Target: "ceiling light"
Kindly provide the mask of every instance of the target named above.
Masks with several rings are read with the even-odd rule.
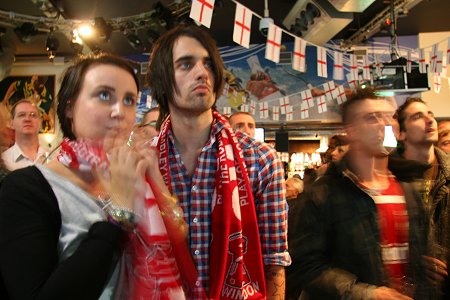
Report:
[[[47,37],[46,46],[47,51],[57,51],[57,50],[59,46],[59,42],[57,38],[51,34]]]
[[[104,41],[109,41],[111,34],[113,29],[112,26],[107,23],[106,22],[104,18],[98,17],[99,18],[95,18],[94,25],[95,32],[98,38]]]
[[[76,32],[77,36],[81,38],[88,38],[92,36],[94,31],[92,26],[89,24],[81,24],[81,25],[77,27]],[[75,34],[75,29],[74,32]]]
[[[17,35],[22,42],[27,43],[31,41],[31,37],[37,34],[38,32],[34,24],[29,22],[25,22],[19,27],[15,28],[15,30],[14,30]]]
[[[138,50],[142,50],[143,46],[143,45],[141,40],[136,33],[132,32],[128,34],[127,37],[129,43],[134,49]]]

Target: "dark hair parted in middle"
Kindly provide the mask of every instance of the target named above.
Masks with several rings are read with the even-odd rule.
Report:
[[[211,60],[212,66],[212,70],[214,77],[214,84],[213,91],[215,95],[219,95],[223,88],[223,63],[216,45],[215,40],[211,37],[207,31],[195,25],[186,25],[182,24],[172,29],[160,37],[155,43],[149,63],[149,67],[147,75],[147,83],[151,89],[153,99],[155,99],[159,105],[160,109],[160,114],[157,123],[157,129],[159,130],[163,121],[169,113],[169,108],[168,103],[174,99],[174,94],[179,92],[175,82],[174,66],[173,61],[173,50],[175,42],[181,37],[190,37],[197,40],[207,51]]]
[[[96,65],[112,65],[120,68],[131,74],[136,84],[138,91],[139,89],[139,81],[131,64],[126,60],[120,57],[110,54],[100,54],[96,55],[82,56],[71,66],[66,70],[63,76],[60,88],[57,95],[58,102],[57,113],[63,135],[71,140],[75,140],[76,138],[72,129],[72,124],[73,120],[67,116],[67,112],[74,107],[76,101],[82,88],[86,74],[89,68]]]

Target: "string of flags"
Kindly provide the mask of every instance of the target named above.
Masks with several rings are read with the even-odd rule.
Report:
[[[276,63],[279,63],[283,32],[294,37],[294,49],[292,53],[292,68],[297,71],[306,72],[306,45],[317,47],[317,76],[328,79],[328,68],[327,53],[333,58],[333,79],[339,81],[344,80],[344,69],[348,69],[349,73],[345,74],[348,87],[352,90],[356,89],[360,81],[370,81],[373,74],[381,76],[383,66],[379,54],[374,55],[374,62],[370,61],[368,55],[359,56],[345,53],[316,45],[294,35],[271,23],[268,30],[266,45],[265,58]],[[323,95],[313,98],[310,89],[300,92],[301,103],[299,103],[301,120],[309,117],[309,110],[314,107],[314,101],[319,114],[327,111],[327,101],[337,100],[338,105],[346,101],[345,88],[341,85],[336,85],[334,81],[329,81],[323,85]],[[233,33],[233,41],[245,48],[249,48],[250,43],[252,16],[262,18],[236,0],[232,0],[236,5]],[[434,92],[439,93],[441,89],[441,78],[447,78],[450,87],[450,79],[446,73],[446,62],[450,62],[450,38],[449,36],[445,56],[443,51],[439,51],[439,43],[434,44],[429,55],[429,70],[433,78]],[[210,29],[212,19],[215,0],[192,0],[190,18]],[[411,73],[413,61],[418,64],[420,73],[426,73],[427,62],[424,48],[407,51],[407,59],[406,72]],[[293,118],[293,105],[289,103],[289,96],[279,99],[280,105],[272,106],[272,120],[279,120],[280,115],[286,115],[286,121]],[[258,108],[261,120],[269,118],[269,108],[267,102],[259,103],[259,107],[253,100],[240,106],[241,110],[254,114]],[[344,55],[348,57],[348,68],[344,68]],[[232,108],[224,107],[224,114],[229,115]],[[359,70],[362,70],[362,76],[359,76]]]

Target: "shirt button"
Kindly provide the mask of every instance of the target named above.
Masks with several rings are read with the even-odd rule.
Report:
[[[200,286],[200,281],[196,281],[195,284],[197,287]]]
[[[194,253],[195,255],[199,255],[200,251],[199,250],[195,250]]]
[[[197,191],[198,189],[196,185],[192,186],[192,191]]]
[[[196,217],[194,218],[193,219],[193,223],[197,223],[198,222],[198,218]]]

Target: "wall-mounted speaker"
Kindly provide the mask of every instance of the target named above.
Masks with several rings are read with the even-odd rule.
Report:
[[[278,152],[289,152],[289,138],[288,131],[277,131],[275,134],[275,147]]]

